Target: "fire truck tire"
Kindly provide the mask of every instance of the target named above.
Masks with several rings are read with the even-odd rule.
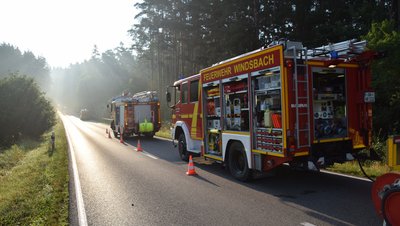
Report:
[[[183,133],[179,136],[178,141],[178,149],[181,160],[188,162],[189,160],[189,154],[190,154],[187,150],[185,135]]]
[[[118,138],[118,134],[115,129],[115,126],[114,121],[113,119],[110,125],[110,127],[113,132],[115,138]]]
[[[229,151],[229,157],[228,162],[229,170],[232,176],[241,181],[246,181],[250,179],[251,177],[251,170],[249,169],[246,154],[243,147],[240,143],[236,142],[235,142],[231,144]]]

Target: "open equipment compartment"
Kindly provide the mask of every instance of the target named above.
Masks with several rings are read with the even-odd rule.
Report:
[[[224,97],[223,99],[225,108],[224,111],[225,120],[224,125],[224,130],[237,131],[249,131],[249,110],[248,87],[248,75],[244,74],[239,76],[228,79],[222,80],[223,85]]]
[[[344,138],[348,136],[347,104],[345,70],[342,68],[330,69],[332,68],[313,68],[312,72],[313,80],[313,107],[314,129],[314,139],[318,140],[338,138]]]
[[[279,66],[252,73],[252,86],[254,87],[253,110],[254,134],[253,141],[255,149],[268,152],[281,153],[283,152],[283,143],[282,120],[282,92],[281,71]]]
[[[222,156],[221,145],[221,113],[220,82],[216,81],[203,85],[205,100],[204,104],[206,111],[204,112],[205,116],[205,125],[204,125],[206,129],[204,134],[206,139],[205,146],[205,153],[218,156]]]

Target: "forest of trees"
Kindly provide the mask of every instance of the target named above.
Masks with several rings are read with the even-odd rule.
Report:
[[[113,97],[120,94],[124,91],[129,91],[133,93],[149,89],[151,84],[151,78],[148,77],[150,69],[144,66],[133,54],[131,49],[127,48],[121,42],[120,46],[112,50],[108,50],[103,53],[99,53],[95,45],[91,59],[81,63],[71,65],[67,68],[53,68],[51,75],[52,81],[52,88],[49,94],[61,106],[66,109],[67,113],[73,114],[77,114],[80,109],[88,109],[92,117],[96,118],[107,117],[106,106],[108,101]]]
[[[336,42],[360,37],[368,33],[372,23],[391,18],[393,13],[391,1],[341,0],[337,1],[307,0],[284,0],[280,1],[262,0],[237,0],[233,1],[215,0],[196,1],[188,0],[146,0],[135,6],[141,11],[136,17],[139,21],[130,31],[135,43],[134,48],[138,53],[142,60],[147,60],[153,67],[152,75],[156,75],[159,90],[165,85],[175,80],[182,74],[186,76],[198,73],[201,68],[207,67],[222,60],[259,48],[270,43],[275,40],[284,39],[295,41],[300,41],[309,48],[324,45],[330,42]]]
[[[220,61],[258,48],[275,40],[284,39],[302,41],[305,46],[315,47],[329,43],[356,38],[360,39],[365,38],[371,39],[371,46],[379,50],[394,51],[394,48],[383,48],[385,38],[381,37],[384,33],[379,27],[384,26],[389,35],[397,30],[400,24],[384,25],[382,21],[399,21],[397,1],[345,0],[338,1],[296,0],[271,1],[267,0],[238,0],[234,1],[214,0],[199,1],[185,0],[146,0],[135,5],[140,11],[135,17],[137,22],[129,31],[134,42],[132,49],[121,46],[113,50],[100,54],[94,49],[92,59],[79,65],[73,65],[66,70],[61,70],[68,82],[61,80],[65,92],[61,95],[66,101],[70,100],[70,106],[74,104],[75,111],[84,107],[99,113],[107,100],[125,90],[136,92],[148,89],[157,90],[163,100],[166,87],[181,76],[189,76],[196,73],[201,69]],[[399,86],[395,74],[387,76],[388,71],[379,69],[379,67],[391,68],[391,65],[377,66],[374,80],[377,90],[378,107],[392,110],[390,119],[379,112],[375,114],[377,130],[382,127],[384,133],[400,128],[399,121],[395,116],[400,114],[396,104],[399,98],[395,94]],[[169,111],[164,101],[162,101],[163,117],[168,120]],[[375,22],[375,32],[371,29]],[[380,37],[374,41],[376,35]],[[391,44],[396,44],[392,39]]]
[[[17,73],[21,75],[26,75],[34,78],[36,83],[38,83],[42,90],[46,92],[49,88],[50,82],[50,70],[44,57],[36,56],[30,51],[22,52],[16,47],[12,45],[3,42],[0,46],[0,79],[7,77],[11,74]]]
[[[36,57],[33,53],[28,51],[23,53],[17,48],[11,45],[4,43],[0,45],[0,132],[0,153],[2,148],[13,144],[21,138],[31,138],[35,139],[39,138],[42,134],[53,126],[55,122],[55,113],[52,105],[44,95],[44,91],[49,89],[50,80],[49,73],[50,71],[47,65],[46,60],[42,57]]]
[[[164,100],[166,87],[182,76],[189,76],[197,73],[202,69],[220,61],[267,45],[273,41],[283,39],[302,42],[306,46],[310,48],[350,39],[367,39],[372,49],[385,52],[386,58],[377,60],[374,66],[374,84],[377,95],[376,109],[385,109],[385,111],[374,111],[374,123],[377,132],[380,131],[384,134],[400,130],[400,93],[398,57],[400,53],[399,25],[400,17],[398,0],[343,0],[333,1],[311,0],[284,0],[280,1],[268,0],[206,0],[202,1],[186,0],[144,0],[134,5],[140,12],[136,15],[132,15],[132,26],[129,32],[134,42],[133,46],[126,47],[122,42],[117,48],[100,53],[94,45],[92,59],[64,68],[52,68],[51,77],[37,76],[38,83],[51,86],[48,93],[55,101],[72,113],[77,113],[82,108],[87,108],[96,117],[107,117],[106,106],[108,100],[126,90],[133,93],[145,90],[157,90],[160,95],[164,120],[169,120],[169,110]],[[48,67],[39,67],[27,72],[19,70],[22,74],[40,73],[42,69],[46,71]],[[0,62],[0,70],[10,70],[3,66],[8,66],[13,64]],[[20,54],[17,57],[29,58],[29,53]],[[45,63],[45,60],[39,57],[36,61]],[[38,78],[50,81],[45,84]]]
[[[0,147],[11,145],[13,144],[22,138],[31,138],[35,139],[40,138],[41,135],[52,127],[55,123],[55,113],[53,107],[40,90],[33,78],[29,78],[25,76],[19,76],[14,74],[6,78],[0,79],[0,96],[2,97],[0,100]]]

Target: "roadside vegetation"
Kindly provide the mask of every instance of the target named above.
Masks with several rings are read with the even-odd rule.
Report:
[[[52,151],[50,140],[51,132],[45,133],[39,141],[27,139],[22,140],[3,151],[0,155],[0,225],[68,225],[68,207],[69,203],[68,184],[69,179],[68,170],[68,163],[67,142],[65,138],[65,132],[62,123],[58,120],[54,130],[56,136],[55,143],[55,149]]]
[[[365,178],[364,174],[363,174],[357,161],[355,160],[351,162],[347,162],[340,164],[335,163],[334,165],[326,169],[333,172],[335,172]],[[390,168],[385,164],[379,161],[366,161],[362,163],[363,168],[365,172],[370,178],[375,179],[375,178],[384,174],[390,171]]]
[[[361,177],[365,177],[360,167],[361,164],[367,176],[373,179],[390,171],[391,170],[387,164],[387,157],[386,159],[387,152],[387,148],[386,141],[384,136],[381,136],[378,132],[378,135],[374,135],[372,140],[371,151],[367,150],[363,150],[360,152],[360,164],[358,162],[357,160],[340,164],[335,164],[327,169],[334,172],[336,172]]]
[[[63,127],[60,120],[56,118],[55,112],[52,105],[41,91],[34,78],[15,74],[11,74],[0,80],[0,126],[0,225],[68,225],[68,206],[69,202],[68,185],[68,161],[67,144]],[[50,140],[53,130],[56,136],[54,150],[52,146]]]
[[[155,135],[160,137],[169,138],[170,140],[171,136],[171,123],[167,122],[163,122],[165,123],[162,123],[162,125],[160,129]]]
[[[8,147],[21,140],[27,138],[37,140],[46,131],[54,125],[55,121],[55,112],[52,106],[41,91],[34,79],[26,76],[21,76],[17,74],[12,74],[7,77],[0,80],[0,107],[0,147]]]

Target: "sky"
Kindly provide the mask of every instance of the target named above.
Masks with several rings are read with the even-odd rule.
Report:
[[[132,44],[132,40],[127,31],[131,28],[134,23],[134,17],[138,12],[134,6],[137,0],[0,0],[0,44],[5,43],[18,47],[21,51],[30,51],[36,56],[41,56],[45,58],[50,67],[67,67],[71,64],[82,62],[86,59],[90,59],[95,44],[100,53],[119,46],[122,41],[126,48]]]

